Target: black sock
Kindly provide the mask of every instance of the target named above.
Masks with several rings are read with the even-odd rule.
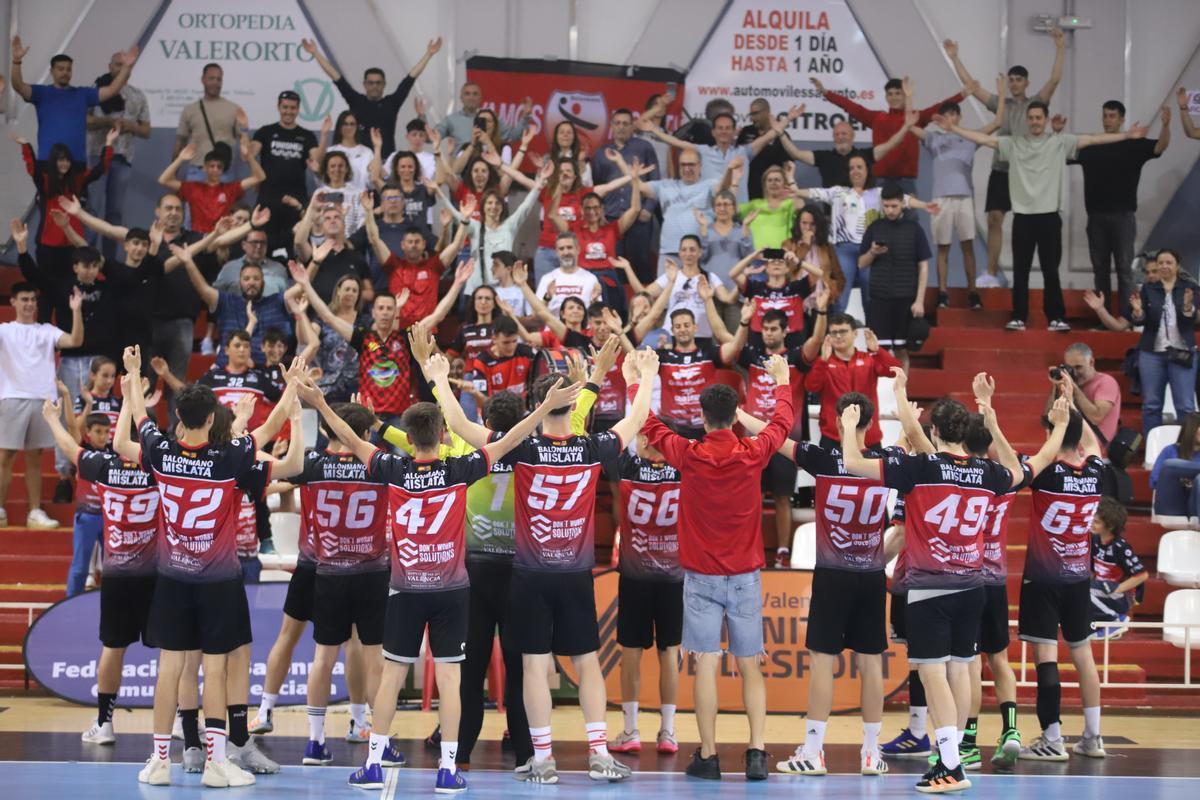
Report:
[[[972,717],[968,718],[962,741],[963,746],[974,747],[976,744],[976,739],[978,727],[978,722],[977,718]]]
[[[240,704],[227,706],[229,723],[228,741],[232,744],[239,747],[245,746],[249,737],[247,723],[247,704]]]
[[[198,724],[199,722],[199,709],[180,709],[180,714],[184,736],[185,749],[196,747],[204,750],[205,746],[200,739]]]
[[[117,698],[117,693],[99,693],[97,702],[98,714],[97,720],[98,724],[102,725],[111,721]]]
[[[917,707],[927,707],[927,702],[925,690],[920,678],[918,670],[912,669],[909,673],[909,705]]]
[[[1036,668],[1037,680],[1037,715],[1042,731],[1046,730],[1050,725],[1060,721],[1061,695],[1061,688],[1057,662],[1039,663]]]
[[[1014,702],[1002,702],[1000,705],[1000,712],[1002,719],[1003,732],[1007,732],[1016,729],[1017,704]]]

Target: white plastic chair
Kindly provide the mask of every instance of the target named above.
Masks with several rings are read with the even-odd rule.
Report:
[[[278,554],[297,554],[300,531],[300,515],[292,512],[275,512],[270,515],[272,537]]]
[[[1176,530],[1164,534],[1159,541],[1157,560],[1157,568],[1160,576],[1170,585],[1188,588],[1200,588],[1200,531],[1186,530]]]
[[[898,418],[898,406],[895,399],[894,388],[895,379],[891,377],[879,377],[877,381],[876,398],[875,398],[878,417],[881,421]]]
[[[1200,623],[1200,590],[1191,589],[1173,591],[1166,597],[1163,617],[1165,625],[1163,629],[1163,640],[1181,648],[1185,646],[1185,628],[1171,626],[1170,623]],[[1190,649],[1200,649],[1200,628],[1190,628]]]
[[[316,447],[318,437],[319,421],[319,414],[315,409],[307,408],[303,408],[301,415],[301,422],[303,433],[303,440],[306,448],[312,448]]]
[[[272,582],[286,582],[290,581],[291,573],[283,570],[275,569],[265,569],[261,571],[259,580],[263,583]]]
[[[791,551],[791,569],[811,569],[815,568],[816,544],[816,522],[807,522],[798,526],[794,534]]]
[[[894,446],[899,440],[903,432],[903,428],[902,424],[899,420],[891,419],[880,419],[880,425],[882,436],[881,444],[885,447]]]
[[[856,336],[856,343],[860,337],[863,342],[858,345],[861,349],[865,349],[865,333],[861,330],[866,323],[865,309],[862,297],[862,290],[858,288],[853,288],[850,292],[847,302],[845,313],[853,317],[858,323],[859,327]]]
[[[1167,445],[1175,443],[1178,439],[1181,428],[1179,425],[1160,425],[1149,432],[1145,439],[1145,456],[1144,465],[1148,470],[1153,467],[1160,453]]]

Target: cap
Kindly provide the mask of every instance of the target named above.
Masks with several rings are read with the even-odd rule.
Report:
[[[907,337],[907,350],[911,352],[916,352],[920,350],[929,337],[931,327],[929,321],[923,317],[914,317],[910,324]]]
[[[290,90],[284,90],[278,94],[277,102],[281,102],[285,100],[292,100],[298,102],[301,100],[300,96],[296,91]]]

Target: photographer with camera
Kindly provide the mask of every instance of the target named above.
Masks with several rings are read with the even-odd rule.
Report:
[[[1047,412],[1063,391],[1064,384],[1069,381],[1074,384],[1073,400],[1075,406],[1084,418],[1099,435],[1106,446],[1112,440],[1118,429],[1121,409],[1121,396],[1119,384],[1113,376],[1096,370],[1093,352],[1086,343],[1072,343],[1064,352],[1063,363],[1049,368],[1049,379],[1052,385],[1046,407]]]

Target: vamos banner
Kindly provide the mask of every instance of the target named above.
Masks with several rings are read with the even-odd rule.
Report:
[[[765,657],[764,674],[770,710],[774,713],[802,713],[806,710],[810,666],[805,641],[813,572],[801,570],[764,570],[762,574]],[[620,671],[621,649],[616,640],[618,572],[610,571],[595,577],[595,595],[600,624],[600,661],[610,702],[616,702],[621,696]],[[861,680],[851,653],[845,652],[839,657],[835,672],[833,709],[835,713],[859,708]],[[723,711],[739,711],[744,707],[735,659],[724,653],[718,676],[718,708]],[[905,649],[892,643],[882,656],[885,698],[904,686],[909,670]],[[645,652],[641,660],[641,694],[638,701],[646,708],[658,708],[658,658],[654,652]],[[681,667],[678,702],[679,710],[693,710],[694,658],[685,653]],[[578,676],[570,658],[559,657],[556,661],[573,683],[578,684]]]
[[[503,124],[515,125],[519,119],[520,107],[527,96],[533,101],[532,118],[540,131],[530,148],[540,154],[547,153],[555,125],[563,121],[572,123],[592,154],[609,141],[608,120],[614,110],[624,107],[639,115],[651,95],[675,92],[674,98],[668,106],[666,128],[672,131],[686,121],[682,116],[682,87],[685,73],[670,69],[539,59],[513,59],[476,56],[467,60],[467,79],[481,85],[484,107],[493,109]]]
[[[26,636],[24,654],[27,668],[39,684],[62,699],[93,706],[97,698],[96,673],[101,646],[98,640],[100,608],[100,591],[90,591],[63,600],[45,611],[36,621]],[[250,609],[253,637],[251,660],[250,703],[257,704],[261,697],[267,658],[280,627],[288,583],[247,584],[246,589]],[[126,649],[118,705],[128,707],[152,707],[157,675],[157,651],[138,643]],[[308,669],[314,653],[314,642],[307,632],[298,642],[280,692],[279,705],[300,705],[306,702]],[[348,698],[343,661],[338,660],[334,666],[330,696],[331,704]]]
[[[252,129],[278,121],[277,95],[288,88],[301,95],[300,125],[317,128],[325,115],[339,113],[345,106],[338,92],[311,55],[300,48],[301,38],[316,39],[315,30],[300,1],[290,0],[171,0],[152,30],[132,73],[131,82],[145,93],[153,123],[159,127],[176,127],[183,107],[202,96],[201,74],[204,64],[218,63],[224,71],[223,96],[245,109]]]
[[[786,111],[792,105],[804,104],[807,110],[794,124],[792,138],[807,141],[826,141],[834,123],[848,119],[843,111],[822,98],[809,79],[816,76],[826,89],[844,95],[866,106],[883,106],[883,87],[887,77],[845,0],[731,0],[689,71],[685,107],[692,116],[701,116],[708,101],[722,96],[734,104],[740,124],[749,124],[749,104],[759,96],[769,101],[774,112]],[[858,141],[869,142],[872,137],[851,119]]]

